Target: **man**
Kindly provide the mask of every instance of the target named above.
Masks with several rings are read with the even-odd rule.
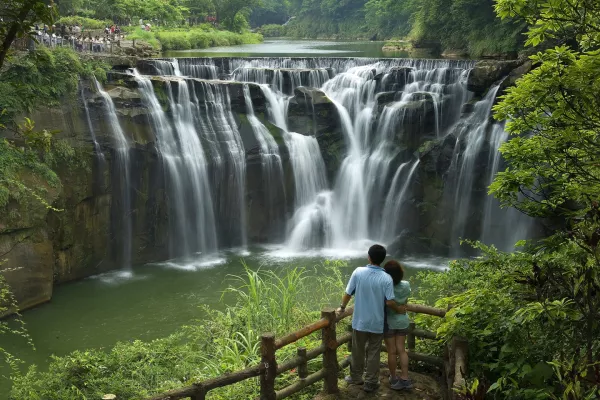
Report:
[[[364,384],[363,391],[370,392],[377,390],[379,383],[380,353],[383,337],[385,313],[385,306],[389,307],[398,313],[406,313],[405,306],[397,305],[394,301],[393,280],[380,265],[386,257],[386,249],[380,245],[372,245],[368,252],[369,265],[357,268],[352,274],[343,297],[339,312],[343,312],[352,296],[356,297],[352,325],[353,330],[350,375],[344,379],[350,384]],[[363,382],[363,372],[366,374]]]

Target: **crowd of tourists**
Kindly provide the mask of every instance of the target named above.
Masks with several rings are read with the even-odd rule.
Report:
[[[28,45],[29,49],[35,48],[36,43],[49,47],[70,46],[76,51],[105,52],[109,52],[111,45],[124,39],[124,35],[118,25],[106,26],[103,35],[98,34],[93,37],[91,31],[85,31],[83,26],[79,24],[72,25],[60,24],[49,26],[44,24],[40,25],[36,24],[33,28],[31,37]]]
[[[345,379],[348,384],[362,385],[365,392],[375,392],[379,385],[380,353],[382,340],[384,340],[388,354],[389,381],[391,389],[398,390],[412,389],[413,385],[408,375],[408,355],[406,351],[406,338],[410,323],[406,310],[406,304],[411,292],[410,283],[404,279],[404,270],[401,264],[393,259],[381,266],[386,257],[386,249],[380,245],[372,245],[368,252],[369,265],[354,270],[349,280],[338,312],[342,313],[353,296],[355,301],[352,323],[353,328],[350,373]],[[400,370],[398,375],[397,357],[400,359]]]

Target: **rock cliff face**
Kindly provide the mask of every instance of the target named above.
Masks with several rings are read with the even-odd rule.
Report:
[[[67,142],[75,149],[75,162],[63,163],[54,168],[63,184],[58,188],[48,188],[46,200],[59,212],[37,206],[20,212],[22,219],[0,221],[0,254],[5,253],[4,273],[22,310],[51,299],[53,285],[62,283],[118,268],[122,218],[117,211],[122,195],[114,184],[119,178],[115,163],[116,151],[104,104],[91,82],[83,82],[83,97],[65,100],[63,107],[39,109],[31,115],[37,127],[61,130],[58,138]],[[414,253],[447,250],[452,227],[439,208],[444,202],[444,187],[458,138],[452,134],[438,137],[433,107],[441,107],[445,114],[453,105],[441,99],[436,104],[431,96],[424,92],[421,97],[415,96],[396,118],[394,142],[401,153],[418,155],[417,184],[410,201],[412,219],[404,222],[407,228],[390,247],[398,251],[410,250]],[[164,170],[150,121],[150,110],[145,106],[136,81],[129,75],[113,73],[105,89],[113,100],[119,120],[132,145],[130,153],[131,171],[132,265],[169,258],[168,215]],[[346,151],[346,146],[335,105],[321,90],[298,87],[288,103],[288,127],[290,131],[316,136],[326,167],[329,181],[333,182]],[[246,150],[246,197],[248,242],[266,242],[274,230],[284,231],[283,221],[274,228],[264,221],[269,207],[263,200],[265,196],[257,139],[248,120],[243,85],[237,82],[211,81],[215,84],[223,85],[229,94],[232,112]],[[268,122],[266,97],[256,84],[248,84],[254,112],[279,144],[283,166],[285,192],[274,201],[284,216],[293,212],[294,181],[288,154],[283,142],[281,129]],[[494,83],[508,76],[503,85],[508,86],[531,68],[530,64],[485,61],[477,64],[468,79],[468,88],[479,97]],[[385,78],[377,76],[379,119],[384,111],[395,112],[390,105],[401,96],[409,71],[405,68],[397,68]],[[176,97],[176,85],[168,85],[170,77],[151,77],[155,93],[167,115],[172,114],[167,96],[167,89]],[[219,242],[224,246],[229,245],[227,227],[219,230]],[[202,90],[197,90],[199,104],[210,106],[211,99],[201,97]],[[474,111],[468,105],[463,108],[463,116]],[[97,144],[93,143],[90,126],[95,134]],[[202,81],[194,80],[193,85],[202,85]],[[208,159],[209,170],[215,161]]]

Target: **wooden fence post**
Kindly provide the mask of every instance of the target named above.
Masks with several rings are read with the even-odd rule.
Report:
[[[336,352],[337,350],[336,327],[336,314],[335,309],[327,308],[322,310],[321,314],[322,318],[326,318],[329,322],[328,326],[322,329],[322,342],[325,348],[323,355],[323,367],[325,371],[324,386],[325,392],[329,394],[338,393],[338,373],[339,369]]]
[[[203,385],[201,384],[202,383],[198,384],[193,385],[196,387],[196,391],[194,395],[191,399],[194,400],[205,400],[206,396],[206,391]]]
[[[410,322],[409,327],[409,332],[407,336],[407,347],[409,351],[410,352],[414,352],[416,347],[416,339],[414,333],[414,332],[416,325],[414,322]]]
[[[264,333],[261,338],[261,362],[264,369],[260,376],[260,400],[276,400],[275,381],[277,371],[277,367],[275,355],[276,348],[275,345],[275,335],[271,333]]]
[[[455,337],[453,338],[454,358],[454,371],[453,388],[464,386],[465,382],[465,378],[467,371],[467,366],[468,346],[468,342],[465,338]],[[455,391],[454,394],[453,399],[459,399],[458,395]]]
[[[307,351],[305,347],[299,347],[297,350],[297,355],[302,359],[302,363],[298,366],[298,373],[299,379],[304,380],[308,375],[307,355]]]

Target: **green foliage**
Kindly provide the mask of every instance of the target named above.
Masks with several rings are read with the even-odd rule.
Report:
[[[85,29],[102,29],[113,24],[112,20],[100,20],[79,16],[66,16],[62,17],[55,22],[58,24],[64,24],[68,26],[73,26],[77,25],[81,26]]]
[[[284,26],[275,24],[266,24],[268,25],[264,25],[259,28],[260,33],[265,37],[280,37],[284,36],[286,31]]]
[[[411,18],[416,7],[416,2],[413,0],[368,0],[365,5],[365,16],[367,24],[371,27],[378,33],[384,37],[390,38],[396,36],[405,37],[411,29]]]
[[[262,0],[260,5],[254,9],[250,16],[250,22],[252,26],[262,26],[272,24],[282,24],[286,22],[291,13],[291,2],[288,0]]]
[[[0,81],[0,122],[8,125],[17,114],[30,111],[37,105],[51,106],[59,104],[62,97],[75,92],[80,75],[89,76],[93,73],[108,69],[108,66],[96,61],[82,62],[77,54],[69,48],[63,48],[49,49],[40,45],[35,51],[20,57],[14,58],[2,74]]]
[[[219,24],[223,25],[226,29],[239,33],[241,33],[243,29],[247,28],[247,18],[252,10],[260,4],[260,0],[221,0],[217,1],[214,1],[215,8]]]
[[[60,181],[54,172],[45,164],[40,160],[38,152],[29,148],[18,147],[4,138],[0,142],[0,208],[6,207],[11,199],[20,202],[26,202],[29,196],[35,197],[37,200],[46,198],[49,188],[58,188],[60,185]],[[41,200],[45,205],[49,207],[45,200]]]
[[[232,296],[235,305],[220,311],[204,308],[207,317],[196,325],[183,327],[171,336],[147,342],[138,341],[119,343],[109,351],[96,350],[76,351],[65,357],[53,357],[48,372],[40,372],[33,366],[26,374],[14,376],[11,399],[28,400],[52,399],[57,400],[71,400],[75,398],[100,398],[107,393],[116,394],[118,398],[138,399],[225,373],[246,368],[259,362],[259,336],[261,332],[271,331],[281,335],[292,329],[317,319],[319,306],[334,304],[343,289],[340,268],[345,264],[328,262],[320,267],[319,280],[315,280],[313,269],[299,268],[286,271],[252,271],[247,268],[244,276],[231,276],[231,285],[223,296]],[[258,379],[250,379],[240,384],[211,391],[211,399],[255,398],[258,394]],[[298,342],[298,346],[316,347],[321,344],[319,334],[314,334]],[[292,345],[278,351],[277,357],[282,362],[296,355],[296,347]],[[293,373],[279,376],[276,384],[280,387],[294,379]],[[309,399],[315,394],[316,388],[294,397],[298,399]],[[318,369],[320,361],[316,360],[309,363],[311,371]],[[323,279],[322,269],[328,272]]]
[[[588,282],[581,282],[579,259],[586,256],[584,251],[573,243],[566,242],[558,247],[541,246],[520,252],[502,253],[491,247],[475,244],[482,252],[482,256],[473,260],[461,260],[451,263],[449,271],[444,274],[422,273],[420,277],[419,297],[425,301],[444,296],[434,303],[439,307],[453,306],[444,319],[417,316],[417,324],[436,330],[443,343],[449,343],[454,336],[466,337],[469,343],[470,376],[479,377],[478,384],[501,399],[546,399],[555,396],[561,397],[565,390],[571,390],[572,381],[564,378],[564,370],[584,372],[597,367],[587,358],[585,350],[589,343],[596,352],[600,347],[600,329],[597,323],[589,324],[589,306],[600,307],[600,300],[588,298],[586,291],[597,286],[600,282],[597,275]],[[580,392],[587,396],[596,393],[594,378],[587,381],[579,376]],[[587,397],[567,397],[577,399]]]
[[[329,17],[318,15],[308,15],[292,20],[286,27],[286,36],[305,38],[352,38],[365,37],[369,35],[362,20],[350,19],[338,21],[332,21]]]
[[[27,332],[25,323],[18,312],[12,316],[10,321],[0,319],[0,337],[7,335],[16,335],[21,337],[28,342],[29,345],[33,347],[31,339]],[[10,312],[15,312],[17,304],[13,294],[4,277],[1,273],[9,272],[8,269],[2,267],[3,260],[0,260],[0,316],[5,315]],[[18,357],[10,353],[0,345],[0,363],[6,363],[12,370],[16,372],[18,367],[21,362]]]
[[[446,49],[467,49],[471,55],[476,57],[486,53],[493,53],[515,51],[522,45],[521,34],[524,28],[524,24],[512,19],[502,20],[498,19],[494,11],[494,0],[428,0],[423,0],[419,5],[413,17],[414,21],[410,34],[411,39],[417,42],[438,41]]]

